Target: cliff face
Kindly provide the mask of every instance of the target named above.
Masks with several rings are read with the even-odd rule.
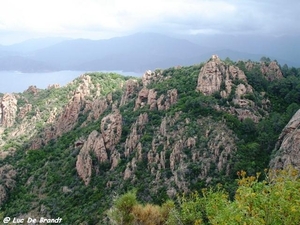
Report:
[[[12,94],[6,94],[1,98],[0,99],[0,125],[4,127],[11,127],[15,122],[16,117],[17,113],[17,101],[16,97]]]
[[[297,169],[300,170],[300,111],[299,109],[296,113],[285,127],[280,135],[277,143],[275,148],[273,152],[274,156],[270,163],[270,167],[276,169],[288,168],[286,167],[291,166],[292,166]]]
[[[92,173],[92,158],[91,154],[94,154],[96,158],[99,163],[110,162],[112,170],[118,165],[119,155],[115,148],[116,144],[120,141],[122,130],[122,117],[119,111],[117,111],[111,114],[110,114],[102,119],[100,127],[101,132],[99,133],[95,130],[89,135],[87,140],[84,143],[81,149],[77,158],[76,167],[78,174],[83,180],[86,185],[88,185],[90,181]]]
[[[77,158],[76,165],[76,169],[80,178],[84,181],[85,185],[88,185],[90,181],[92,174],[92,169],[93,165],[92,158],[91,154],[94,154],[99,162],[106,162],[108,159],[108,157],[104,142],[102,135],[97,132],[98,131],[93,131],[88,137],[88,138],[84,143]]]

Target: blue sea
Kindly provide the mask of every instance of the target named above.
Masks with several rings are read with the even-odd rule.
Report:
[[[50,84],[60,84],[60,86],[63,86],[70,82],[81,75],[88,71],[61,71],[42,73],[24,73],[16,71],[0,71],[0,93],[18,93],[27,90],[29,86],[34,85],[38,88],[43,89],[47,88]],[[141,77],[142,73],[129,72],[117,71],[100,71],[103,72],[114,72],[126,76],[130,76]]]

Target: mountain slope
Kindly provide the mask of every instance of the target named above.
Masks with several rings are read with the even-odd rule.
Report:
[[[163,35],[148,33],[140,33],[129,36],[95,41],[82,39],[76,40],[65,41],[54,46],[34,52],[31,57],[37,59],[59,65],[64,69],[93,70],[98,70],[102,69],[107,70],[116,69],[127,70],[131,70],[136,65],[143,68],[139,69],[144,71],[144,70],[152,67],[148,67],[147,63],[159,62],[171,58],[180,59],[206,50],[206,48],[201,47],[185,40],[168,37]],[[119,67],[114,69],[113,65]]]
[[[147,71],[142,78],[123,77],[116,74],[90,73],[83,75],[64,87],[53,86],[46,90],[40,90],[33,87],[18,95],[8,94],[1,96],[1,147],[0,174],[3,181],[0,186],[1,194],[1,214],[23,218],[34,217],[63,218],[64,224],[105,224],[105,212],[112,204],[112,199],[117,195],[136,188],[139,200],[159,204],[181,193],[187,193],[220,184],[233,196],[236,189],[237,172],[243,169],[251,175],[264,170],[269,164],[272,151],[281,131],[300,105],[297,91],[300,86],[299,74],[289,75],[293,70],[288,70],[280,75],[277,62],[228,62],[214,56],[205,63],[184,67],[178,66],[163,70]]]

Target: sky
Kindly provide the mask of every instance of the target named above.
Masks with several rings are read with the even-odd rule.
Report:
[[[181,0],[85,0],[0,0],[0,44],[8,45],[28,39],[43,37],[56,37],[102,39],[127,35],[139,32],[154,32],[178,35],[192,35],[201,34],[206,35],[221,34],[242,35],[253,34],[269,36],[300,35],[300,26],[296,24],[300,19],[300,0],[294,0]]]

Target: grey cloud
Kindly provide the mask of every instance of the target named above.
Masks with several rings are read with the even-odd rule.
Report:
[[[300,26],[295,26],[296,22],[300,21],[300,14],[298,10],[300,7],[300,2],[296,1],[257,1],[251,0],[253,1],[228,1],[235,5],[237,10],[229,14],[227,13],[223,15],[221,14],[213,18],[208,19],[199,15],[193,14],[184,16],[184,18],[178,17],[167,17],[160,19],[164,22],[157,25],[160,27],[165,26],[167,30],[170,26],[174,27],[177,23],[179,29],[182,29],[182,32],[193,29],[197,30],[198,29],[209,29],[218,31],[222,33],[263,33],[273,35],[281,35],[293,33],[300,34]]]
[[[115,35],[120,36],[126,34],[142,31],[148,31],[164,33],[183,34],[187,34],[193,31],[212,33],[232,34],[241,35],[245,34],[268,35],[278,36],[283,35],[300,34],[300,28],[297,24],[300,19],[300,15],[299,11],[300,5],[300,0],[289,0],[285,1],[279,0],[230,0],[224,1],[216,0],[204,1],[207,3],[224,3],[229,4],[229,9],[222,10],[222,8],[208,9],[208,13],[198,4],[202,0],[185,0],[187,8],[183,9],[181,13],[176,14],[171,12],[171,8],[166,7],[158,17],[150,17],[140,18],[138,14],[131,15],[130,10],[120,9],[115,14],[114,19],[121,25],[118,27],[112,27],[102,22],[100,25],[99,21],[91,21],[80,25],[75,23],[70,23],[61,25],[61,36],[67,36],[74,34],[74,38],[82,37],[101,38],[100,36],[106,37]],[[13,37],[13,33],[5,35],[6,31],[2,29],[2,34],[0,42],[9,36],[17,39],[20,37]],[[219,4],[212,4],[212,7],[217,7]],[[160,6],[156,0],[158,10]],[[18,35],[22,37],[21,30]],[[178,0],[182,5],[183,0]],[[215,10],[216,13],[209,14]],[[137,24],[132,22],[137,20]],[[56,35],[60,35],[58,32]],[[204,5],[209,6],[210,4]]]

